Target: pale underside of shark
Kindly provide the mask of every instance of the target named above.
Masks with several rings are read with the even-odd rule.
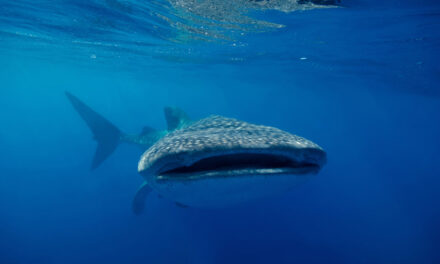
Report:
[[[147,195],[153,190],[180,205],[198,207],[222,207],[286,192],[309,178],[320,170],[326,162],[326,152],[316,144],[308,140],[273,127],[252,124],[232,118],[212,116],[196,121],[191,121],[185,113],[177,108],[165,107],[165,115],[168,126],[167,130],[158,131],[147,127],[138,135],[125,135],[112,124],[71,94],[66,94],[75,108],[91,129],[98,143],[98,147],[92,163],[92,169],[100,165],[115,149],[120,141],[142,145],[146,149],[138,164],[138,171],[145,180],[135,196],[133,203],[133,211],[138,214],[143,210]]]

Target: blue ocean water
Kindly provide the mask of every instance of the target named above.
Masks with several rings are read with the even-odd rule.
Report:
[[[388,1],[342,0],[337,8],[323,8],[310,4],[300,5],[294,0],[247,1],[193,0],[96,0],[12,1],[0,0],[0,264],[94,263],[440,263],[440,195],[438,189],[440,182],[440,65],[440,1],[392,0]],[[179,106],[195,119],[217,114],[277,127],[313,140],[327,150],[328,162],[318,175],[289,193],[235,207],[219,209],[182,208],[165,199],[150,194],[145,212],[138,217],[131,212],[131,201],[142,179],[137,172],[137,163],[143,150],[133,145],[122,145],[96,170],[89,169],[96,145],[89,130],[65,97],[65,90],[75,94],[126,132],[137,133],[146,125],[164,130],[163,106]]]

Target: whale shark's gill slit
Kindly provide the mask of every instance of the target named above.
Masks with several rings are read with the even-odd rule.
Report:
[[[303,163],[297,162],[286,156],[272,154],[254,153],[241,153],[239,154],[232,154],[209,157],[200,160],[189,166],[183,166],[161,172],[158,174],[165,176],[175,176],[199,173],[217,171],[215,172],[238,170],[247,169],[245,170],[254,169],[283,169],[313,168],[317,166],[316,164],[308,163]]]

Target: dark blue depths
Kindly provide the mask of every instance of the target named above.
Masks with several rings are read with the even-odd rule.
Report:
[[[252,14],[259,18],[286,25],[281,29],[249,34],[226,41],[175,41],[176,33],[164,23],[141,15],[127,16],[78,1],[60,1],[56,7],[45,1],[40,5],[17,1],[15,5],[5,2],[0,21],[0,264],[25,263],[439,263],[440,228],[440,196],[438,191],[440,170],[440,67],[440,6],[434,1],[346,1],[342,8],[282,13],[271,11]],[[66,90],[76,94],[126,132],[138,133],[145,125],[165,129],[162,108],[167,105],[178,105],[196,119],[215,113],[261,124],[272,125],[313,140],[326,149],[329,162],[318,175],[302,186],[286,194],[232,208],[214,209],[181,208],[155,194],[149,197],[144,215],[136,216],[131,212],[131,201],[142,180],[135,170],[142,150],[135,146],[121,145],[99,169],[89,171],[95,145],[87,128],[71,107],[64,94]],[[122,10],[138,1],[108,1]],[[72,17],[78,17],[84,24],[68,23]],[[113,32],[126,28],[129,36]]]

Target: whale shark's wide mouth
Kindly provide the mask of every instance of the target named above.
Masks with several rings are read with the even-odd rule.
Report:
[[[157,180],[190,180],[215,177],[245,176],[291,174],[299,175],[304,174],[315,173],[319,171],[320,166],[317,162],[309,161],[305,161],[299,162],[290,156],[281,154],[259,153],[237,153],[233,154],[228,154],[205,157],[198,160],[190,165],[178,165],[171,168],[165,168],[157,173]]]

